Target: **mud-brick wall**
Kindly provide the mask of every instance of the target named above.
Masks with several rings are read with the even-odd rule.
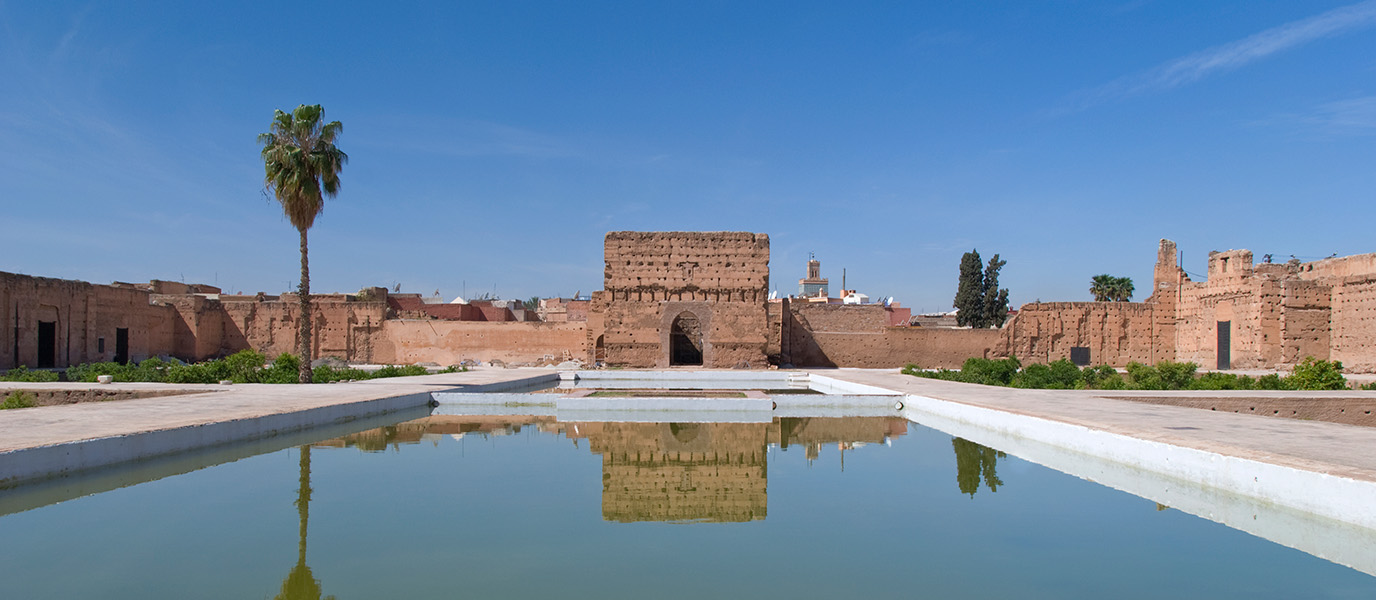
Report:
[[[993,357],[1000,340],[1000,331],[996,329],[934,329],[907,327],[893,327],[877,332],[810,332],[801,336],[803,341],[794,346],[793,365],[801,367],[827,367],[896,368],[911,364],[926,368],[958,368],[969,357]]]
[[[312,358],[331,356],[354,362],[385,362],[373,356],[374,339],[381,331],[388,307],[384,301],[358,301],[347,295],[312,296]],[[284,353],[298,354],[299,305],[295,294],[285,294],[278,299],[222,301],[224,330],[221,339],[221,354],[229,354],[249,347],[272,357]]]
[[[891,368],[914,364],[927,368],[957,368],[969,357],[991,357],[1000,340],[1000,330],[944,329],[913,327],[891,327],[887,325],[889,312],[880,305],[836,305],[790,301],[770,308],[777,316],[780,339],[773,362],[800,367],[838,367]]]
[[[484,362],[499,360],[510,365],[533,363],[545,357],[581,359],[588,355],[586,322],[547,323],[543,322],[506,322],[407,320],[387,320],[374,338],[372,363],[411,364],[430,361],[441,365],[457,364],[465,360]]]
[[[1271,362],[1273,366],[1294,365],[1308,357],[1326,360],[1330,358],[1330,349],[1333,288],[1323,282],[1291,280],[1282,283],[1283,295],[1279,317],[1282,324],[1281,349],[1278,359]]]
[[[1162,359],[1153,351],[1154,306],[1146,303],[1112,302],[1059,302],[1026,304],[1002,328],[1001,342],[997,354],[1003,356],[1015,356],[1025,363],[1043,363],[1069,358],[1072,347],[1089,347],[1091,363],[1121,366],[1133,361],[1150,364]]]
[[[1342,279],[1332,288],[1331,359],[1341,361],[1346,371],[1365,373],[1376,372],[1376,276],[1355,276]]]
[[[39,322],[54,322],[54,366],[61,367],[83,363],[112,360],[115,356],[117,329],[127,329],[129,337],[129,359],[136,360],[158,355],[174,355],[172,323],[176,312],[167,306],[151,306],[148,291],[8,273],[0,273],[0,370],[22,365],[34,367],[38,364]],[[103,338],[104,350],[99,349]]]

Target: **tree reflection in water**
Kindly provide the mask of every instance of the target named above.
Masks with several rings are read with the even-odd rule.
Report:
[[[283,582],[281,590],[275,598],[279,600],[322,600],[320,582],[316,580],[306,563],[307,535],[309,512],[309,503],[312,490],[310,486],[310,445],[300,446],[300,468],[298,497],[295,503],[298,512],[299,524],[298,560]],[[333,600],[335,596],[329,596],[324,600]]]
[[[1006,457],[1006,453],[957,437],[952,441],[957,463],[957,481],[960,492],[973,497],[979,488],[982,479],[990,492],[996,492],[998,487],[1003,484],[996,474],[997,460]]]

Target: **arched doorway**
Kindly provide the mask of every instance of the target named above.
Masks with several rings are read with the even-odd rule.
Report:
[[[703,339],[700,322],[695,314],[686,311],[676,316],[672,323],[670,333],[670,346],[669,351],[670,365],[703,365]]]
[[[604,335],[599,335],[596,339],[594,347],[594,364],[599,365],[605,363],[606,359],[606,350],[605,346]]]

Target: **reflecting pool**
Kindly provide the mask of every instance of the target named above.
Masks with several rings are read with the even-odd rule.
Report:
[[[436,415],[323,440],[0,516],[0,598],[765,598],[1376,598],[1375,577],[1189,514],[1022,460],[1013,455],[897,418],[777,418],[769,421],[720,423],[566,422],[553,417]]]

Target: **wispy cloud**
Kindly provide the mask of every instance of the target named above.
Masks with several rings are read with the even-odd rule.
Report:
[[[1278,126],[1298,129],[1310,134],[1316,133],[1323,136],[1376,135],[1376,96],[1364,96],[1319,104],[1307,112],[1283,114],[1255,122],[1255,124],[1265,126]]]
[[[1150,92],[1167,90],[1191,83],[1217,73],[1233,70],[1275,54],[1325,38],[1376,25],[1376,0],[1366,0],[1266,30],[1236,41],[1211,48],[1165,63],[1149,70],[1120,78],[1104,85],[1075,94],[1062,112],[1082,110],[1107,101]]]

